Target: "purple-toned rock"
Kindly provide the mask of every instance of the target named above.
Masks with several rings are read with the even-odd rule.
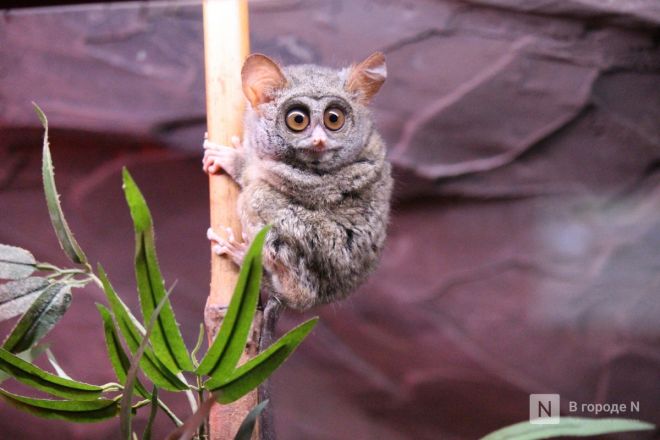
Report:
[[[563,415],[571,415],[569,403],[639,403],[640,410],[619,415],[660,424],[660,283],[660,47],[660,10],[656,0],[605,2],[594,0],[542,1],[481,0],[451,1],[264,1],[251,1],[252,48],[287,63],[320,63],[343,67],[378,49],[386,52],[389,78],[373,104],[378,126],[388,143],[397,181],[390,234],[379,270],[352,298],[317,310],[322,323],[273,379],[277,427],[282,439],[471,439],[528,417],[528,393],[561,393]],[[51,229],[41,191],[40,160],[42,133],[29,101],[36,101],[48,114],[56,176],[67,217],[89,259],[101,262],[128,305],[137,307],[132,264],[133,232],[121,189],[121,167],[127,165],[145,194],[153,212],[160,261],[168,286],[177,281],[172,300],[186,343],[193,346],[209,285],[209,250],[204,234],[209,221],[207,179],[201,171],[201,140],[205,128],[201,7],[171,3],[159,6],[102,6],[6,13],[0,19],[0,242],[30,248],[39,260],[66,265]],[[102,343],[102,326],[93,304],[104,301],[102,293],[92,287],[75,293],[71,309],[47,340],[69,375],[96,384],[114,380]],[[80,426],[36,419],[1,403],[0,428],[6,438],[40,438],[47,428],[51,438],[116,438],[117,422]],[[304,318],[288,312],[279,326],[282,333]],[[189,413],[185,400],[166,397],[183,418]],[[159,415],[156,438],[164,437],[172,425]],[[4,322],[0,328],[4,336],[13,324]],[[2,387],[27,392],[8,381]],[[147,416],[141,413],[136,424],[140,430]]]

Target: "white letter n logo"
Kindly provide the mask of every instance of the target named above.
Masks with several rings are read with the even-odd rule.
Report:
[[[535,424],[555,424],[559,423],[560,405],[560,396],[557,394],[530,394],[529,405],[530,423]]]

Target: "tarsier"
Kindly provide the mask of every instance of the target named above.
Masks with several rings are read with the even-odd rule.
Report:
[[[214,242],[213,252],[227,256],[240,265],[251,238],[265,225],[272,224],[262,252],[266,287],[270,294],[269,305],[280,304],[298,310],[346,298],[375,268],[384,244],[388,219],[392,180],[384,142],[376,130],[367,106],[387,77],[383,53],[375,53],[361,63],[341,70],[311,65],[296,65],[283,68],[266,56],[254,53],[247,58],[242,69],[242,89],[249,103],[245,116],[243,141],[233,138],[234,148],[205,141],[204,170],[209,173],[227,172],[241,187],[237,208],[244,232],[242,241],[230,231],[208,231],[208,238]],[[264,331],[269,330],[267,317]]]

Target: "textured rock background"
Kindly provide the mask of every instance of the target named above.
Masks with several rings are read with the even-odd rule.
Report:
[[[381,49],[388,55],[389,79],[373,105],[378,124],[389,145],[397,180],[390,239],[379,272],[348,301],[313,311],[323,318],[314,334],[274,378],[277,423],[282,439],[470,439],[527,417],[529,392],[560,392],[565,414],[570,400],[585,403],[640,403],[641,412],[627,415],[660,424],[660,6],[656,0],[596,0],[340,1],[282,1],[251,2],[252,47],[287,63],[311,62],[342,66]],[[204,91],[200,7],[171,4],[167,7],[108,6],[3,14],[0,23],[0,241],[32,249],[39,259],[65,264],[50,228],[40,186],[40,131],[29,101],[38,102],[51,120],[51,143],[66,215],[90,259],[102,262],[125,299],[133,305],[132,232],[120,187],[120,168],[127,165],[144,191],[154,213],[162,268],[169,282],[179,280],[172,300],[186,340],[192,346],[208,289],[207,183],[200,169],[200,142],[204,129]],[[72,376],[100,384],[113,379],[101,342],[102,329],[92,303],[103,300],[100,292],[90,289],[75,294],[73,307],[49,339],[62,365]],[[2,404],[0,428],[5,438],[40,438],[47,428],[50,438],[116,438],[116,422],[82,427],[32,418]],[[303,317],[290,313],[280,325],[283,331]],[[160,417],[159,432],[168,432],[168,421]]]

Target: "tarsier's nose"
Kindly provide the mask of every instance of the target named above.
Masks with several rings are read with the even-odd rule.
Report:
[[[312,133],[312,145],[318,150],[323,150],[327,141],[327,136],[324,130],[321,125],[317,125],[314,129]]]

